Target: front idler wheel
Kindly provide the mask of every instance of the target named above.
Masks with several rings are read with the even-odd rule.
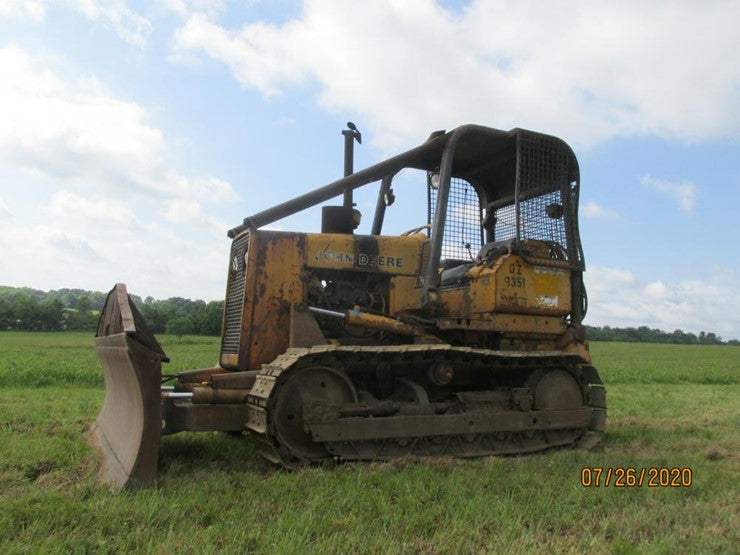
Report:
[[[330,456],[322,443],[315,442],[304,424],[303,414],[305,404],[341,405],[357,402],[357,392],[349,379],[342,371],[326,366],[313,366],[300,369],[291,375],[278,391],[273,411],[272,420],[277,440],[284,447],[296,458],[311,461],[320,460]]]

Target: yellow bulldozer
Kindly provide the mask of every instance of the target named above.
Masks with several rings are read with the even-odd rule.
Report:
[[[476,456],[528,453],[561,446],[591,447],[600,441],[606,418],[606,391],[591,362],[582,322],[587,305],[582,276],[585,266],[578,228],[579,166],[569,145],[555,137],[522,129],[502,131],[473,124],[434,133],[421,145],[356,173],[352,171],[354,141],[361,140],[358,129],[350,123],[344,133],[346,176],[335,182],[251,216],[227,234],[231,238],[220,356],[215,366],[162,377],[162,363],[168,360],[121,283],[109,293],[97,328],[96,345],[105,377],[105,401],[89,436],[102,455],[101,479],[115,489],[155,481],[161,436],[184,431],[219,431],[250,434],[259,441],[265,458],[287,467],[346,460],[384,460],[405,456]],[[399,235],[382,235],[385,213],[395,200],[394,178],[408,168],[422,177],[419,187],[398,192],[427,202],[427,222]],[[343,204],[322,207],[321,233],[270,231],[263,226],[339,196]],[[369,234],[356,232],[362,218],[353,201],[353,190],[376,183],[377,201]]]

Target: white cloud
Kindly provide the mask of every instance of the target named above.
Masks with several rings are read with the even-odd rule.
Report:
[[[147,110],[135,103],[116,98],[94,79],[67,83],[43,63],[15,45],[0,48],[0,71],[4,77],[0,85],[0,158],[12,165],[51,177],[59,181],[107,188],[110,192],[130,194],[132,189],[163,197],[201,197],[216,200],[234,200],[237,195],[229,183],[212,176],[188,177],[172,169],[169,164],[170,148],[162,131],[149,123]]]
[[[696,189],[694,184],[688,181],[674,182],[664,180],[654,179],[648,175],[641,177],[641,183],[645,186],[652,189],[666,194],[670,196],[675,200],[682,211],[686,212],[690,212],[693,208],[695,204],[696,193]]]
[[[342,2],[316,0],[305,2],[300,17],[279,25],[257,22],[235,29],[226,28],[204,13],[182,12],[186,19],[174,38],[174,52],[204,54],[227,65],[242,86],[260,91],[269,98],[294,85],[318,85],[318,102],[329,111],[359,114],[383,148],[395,148],[406,141],[416,142],[432,129],[475,121],[501,128],[523,126],[558,134],[577,144],[586,146],[616,136],[651,134],[684,141],[697,141],[711,137],[740,136],[740,105],[737,101],[740,67],[733,54],[740,49],[740,35],[735,28],[740,16],[740,3],[594,2],[590,3],[476,0],[455,15],[430,0],[407,2]]]
[[[464,225],[476,228],[480,226],[481,218],[480,208],[478,204],[461,204],[463,203],[450,206],[450,210],[448,218],[452,221],[459,222]]]
[[[49,245],[56,248],[56,251],[67,259],[78,261],[87,259],[93,261],[102,261],[103,259],[95,249],[84,237],[57,229],[44,228],[39,228],[40,236],[44,238],[47,244],[46,252],[48,252]]]
[[[146,18],[130,9],[124,0],[64,0],[67,5],[90,20],[102,23],[106,28],[110,28],[122,39],[135,46],[141,47],[145,45],[152,30],[151,22]]]
[[[95,198],[83,197],[71,192],[63,191],[57,193],[53,196],[49,205],[42,208],[45,213],[63,219],[74,219],[78,225],[85,222],[91,223],[96,226],[103,223],[109,226],[138,227],[140,223],[127,203],[120,199],[112,198]]]
[[[0,220],[13,218],[12,217],[12,213],[9,208],[2,199],[1,197],[0,199]]]
[[[182,16],[187,16],[194,12],[203,13],[211,17],[219,16],[226,9],[227,0],[163,0],[162,4],[165,8]]]
[[[649,284],[643,288],[643,292],[650,298],[659,298],[664,297],[669,290],[669,288],[666,284],[661,281],[657,281]]]
[[[195,225],[202,226],[209,226],[218,232],[222,232],[229,228],[225,223],[218,219],[207,215],[203,212],[202,207],[198,201],[179,199],[169,202],[164,217],[171,222],[185,224],[191,226]]]
[[[43,19],[45,12],[44,2],[39,0],[0,0],[0,16],[11,18],[29,18],[37,21]]]
[[[49,289],[67,285],[106,290],[119,281],[127,282],[132,292],[146,295],[220,298],[224,287],[223,263],[228,254],[227,226],[211,215],[238,197],[229,183],[215,176],[189,176],[174,165],[174,151],[165,133],[150,123],[147,109],[134,102],[117,98],[95,79],[76,81],[62,77],[49,60],[35,58],[16,46],[0,48],[0,146],[0,171],[12,177],[1,190],[6,199],[19,201],[11,219],[0,203],[0,250],[6,263],[1,275],[4,284]],[[25,186],[36,186],[32,194],[42,199],[32,211],[24,206]]]
[[[701,331],[713,331],[727,339],[740,337],[740,278],[734,270],[717,266],[711,269],[707,278],[702,280],[656,281],[644,284],[630,271],[618,268],[592,267],[584,274],[589,298],[589,311],[586,323],[593,325],[609,325],[613,327],[638,326],[645,325],[669,331],[680,329],[697,333]]]
[[[62,4],[79,13],[91,21],[100,22],[105,28],[110,28],[123,40],[137,47],[143,47],[147,42],[152,30],[151,22],[145,17],[130,9],[124,0],[57,0],[56,4]],[[44,19],[47,5],[52,5],[51,0],[0,0],[0,15],[19,19],[27,18],[39,21]]]
[[[221,298],[225,287],[225,265],[228,254],[228,244],[223,229],[200,228],[197,233],[188,233],[194,226],[170,223],[160,215],[166,213],[166,201],[156,201],[143,205],[104,198],[84,199],[65,192],[54,196],[48,205],[41,207],[43,224],[0,219],[0,249],[4,260],[13,262],[3,266],[2,285],[29,286],[46,290],[66,286],[108,291],[116,282],[126,282],[131,293],[166,298],[175,294],[186,297],[213,299]],[[110,220],[99,210],[116,209]]]
[[[618,218],[620,216],[616,212],[608,208],[602,206],[594,202],[587,202],[580,207],[580,213],[590,219],[599,219],[606,220]]]
[[[301,67],[300,58],[296,58],[290,36],[281,38],[282,29],[260,23],[251,25],[240,32],[229,31],[211,22],[202,14],[192,14],[185,25],[176,32],[176,41],[182,51],[192,47],[201,48],[212,57],[227,64],[236,78],[244,86],[256,88],[268,97],[280,93],[280,84],[300,81],[308,77],[310,71]]]

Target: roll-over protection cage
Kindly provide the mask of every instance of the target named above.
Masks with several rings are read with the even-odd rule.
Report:
[[[368,184],[381,181],[371,231],[374,236],[381,233],[386,209],[392,196],[393,177],[405,167],[427,171],[428,212],[430,228],[430,259],[424,275],[424,298],[439,287],[438,268],[443,255],[447,258],[461,258],[459,253],[476,249],[486,243],[507,242],[513,250],[522,247],[529,240],[544,241],[550,246],[550,257],[529,259],[532,263],[571,270],[573,300],[572,323],[580,323],[585,313],[585,293],[582,281],[582,272],[585,266],[578,228],[579,167],[574,153],[564,141],[553,136],[516,128],[507,132],[476,125],[465,125],[448,132],[434,132],[422,145],[271,208],[245,218],[243,224],[229,231],[228,236],[234,238],[247,228],[258,228]]]

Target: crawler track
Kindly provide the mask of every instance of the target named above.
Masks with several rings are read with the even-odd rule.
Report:
[[[553,447],[572,445],[589,448],[599,442],[606,417],[605,390],[595,368],[585,363],[579,356],[558,351],[520,352],[496,351],[444,345],[408,345],[377,347],[327,346],[289,350],[261,369],[248,398],[249,428],[263,441],[265,457],[288,467],[327,460],[385,460],[406,455],[469,457],[533,452]],[[436,389],[423,381],[426,370],[437,363],[450,365],[463,382]],[[378,388],[377,376],[388,375],[394,389],[381,400],[367,391]],[[559,398],[549,394],[553,385],[563,391]],[[290,409],[285,409],[287,396],[291,398]]]

